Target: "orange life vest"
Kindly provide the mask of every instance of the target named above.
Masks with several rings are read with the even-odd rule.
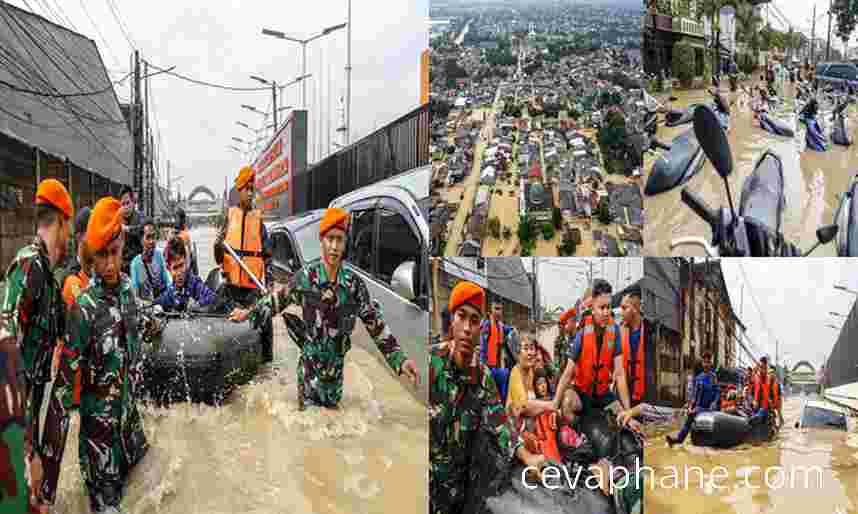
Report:
[[[771,386],[773,398],[773,407],[777,408],[779,404],[779,383],[773,377],[772,381]]]
[[[631,354],[630,339],[631,331],[629,327],[625,325],[621,326],[623,361],[632,401],[642,401],[645,391],[645,352],[644,343],[645,339],[643,325],[641,322],[640,329],[640,339],[636,354],[633,359]]]
[[[76,303],[77,297],[83,289],[87,289],[89,282],[89,276],[82,271],[80,271],[76,274],[66,277],[63,287],[63,297],[69,309]],[[73,406],[79,406],[80,402],[81,386],[81,370],[79,366],[75,374],[73,392]]]
[[[613,320],[609,319],[605,326],[603,343],[599,355],[597,355],[597,346],[595,324],[591,314],[582,320],[582,345],[581,352],[576,363],[575,384],[578,389],[592,396],[600,396],[607,393],[612,382],[616,335]]]
[[[246,212],[239,208],[235,207],[229,209],[228,216],[228,228],[225,240],[259,281],[264,284],[264,263],[262,243],[262,211],[257,209]],[[223,267],[229,285],[252,289],[257,287],[254,282],[241,267],[229,254],[224,254]]]
[[[490,319],[489,322],[490,327],[487,352],[487,364],[489,367],[496,368],[499,364],[499,358],[502,334],[501,330],[499,328],[498,323]]]
[[[755,400],[760,408],[769,408],[769,401],[771,393],[770,389],[771,383],[768,378],[762,379],[758,377],[755,383]],[[762,399],[760,396],[762,392]]]
[[[563,462],[562,461],[557,443],[557,432],[551,428],[551,419],[552,413],[543,413],[536,418],[536,433],[537,437],[540,441],[541,450],[543,455],[557,463]]]

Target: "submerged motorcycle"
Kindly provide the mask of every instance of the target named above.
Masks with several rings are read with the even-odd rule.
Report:
[[[798,119],[806,128],[806,143],[807,147],[819,152],[828,151],[828,139],[825,134],[817,119],[818,111],[819,113],[818,103],[816,99],[812,97],[801,110]]]
[[[852,101],[851,99],[840,99],[833,111],[833,126],[831,138],[834,144],[845,146],[851,146],[854,141],[849,129],[849,119],[846,110]]]
[[[753,171],[743,184],[738,213],[735,208],[727,179],[732,174],[733,164],[730,146],[716,114],[710,107],[697,108],[694,115],[694,131],[705,154],[724,181],[730,208],[713,209],[700,197],[686,188],[681,191],[682,201],[711,226],[712,236],[711,243],[700,237],[682,237],[671,242],[671,249],[685,245],[701,247],[711,257],[727,256],[736,257],[793,257],[809,255],[818,246],[832,241],[838,233],[838,225],[821,226],[816,232],[817,242],[808,252],[803,252],[796,246],[785,239],[781,231],[785,206],[784,179],[785,162],[778,153],[770,149],[766,150],[756,163]]]
[[[704,157],[696,136],[693,129],[689,129],[674,138],[670,145],[665,145],[653,139],[645,149],[662,148],[669,153],[659,156],[653,166],[644,189],[645,196],[653,196],[684,184],[703,168]],[[712,110],[718,118],[720,128],[728,131],[730,111],[729,106],[721,94],[709,89],[709,93],[713,98]],[[693,110],[692,115],[687,117],[687,123],[693,121]]]

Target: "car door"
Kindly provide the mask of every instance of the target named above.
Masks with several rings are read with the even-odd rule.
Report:
[[[272,276],[275,281],[279,283],[286,283],[296,271],[300,268],[302,264],[296,252],[294,244],[287,230],[283,229],[277,229],[272,232],[271,237],[273,249],[272,250]]]
[[[427,403],[428,356],[426,342],[429,331],[429,310],[401,295],[393,289],[393,274],[400,265],[412,261],[415,277],[413,281],[420,297],[427,297],[425,252],[426,246],[407,207],[396,199],[376,198],[343,207],[354,215],[349,237],[350,243],[349,267],[364,280],[370,295],[381,307],[385,321],[406,355],[415,362],[421,377],[421,388],[416,393],[409,389],[418,401]],[[388,368],[382,356],[363,328],[355,331],[353,342],[373,354]],[[368,226],[372,227],[369,244],[365,235]]]

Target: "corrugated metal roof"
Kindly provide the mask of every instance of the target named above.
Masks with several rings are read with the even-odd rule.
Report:
[[[0,0],[0,46],[4,51],[5,63],[0,68],[0,79],[26,89],[62,94],[107,90],[95,95],[62,99],[42,97],[0,86],[0,131],[56,157],[69,159],[73,164],[120,184],[132,184],[132,138],[96,45],[92,40]]]

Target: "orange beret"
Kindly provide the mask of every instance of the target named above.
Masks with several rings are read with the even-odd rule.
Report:
[[[560,323],[565,325],[569,319],[575,316],[576,316],[577,312],[575,308],[574,307],[567,310],[561,314],[559,321]]]
[[[319,234],[320,238],[324,237],[326,233],[332,229],[337,228],[346,231],[349,218],[349,213],[339,208],[328,208],[325,212],[320,225]]]
[[[448,305],[448,309],[451,314],[464,304],[468,304],[476,308],[482,315],[483,311],[483,306],[485,299],[485,293],[483,289],[474,283],[463,281],[456,285],[452,291]]]
[[[92,251],[96,252],[102,249],[115,239],[121,232],[122,228],[121,203],[113,197],[105,197],[100,199],[92,210],[90,215],[90,219],[87,226],[86,239],[87,244]]]
[[[46,179],[39,184],[36,193],[35,201],[36,205],[45,204],[51,205],[61,211],[67,218],[71,218],[73,215],[72,199],[64,185],[59,181],[55,179]]]
[[[255,174],[251,166],[245,166],[241,168],[241,169],[235,181],[235,185],[237,190],[241,190],[245,188],[247,184],[254,179]]]

